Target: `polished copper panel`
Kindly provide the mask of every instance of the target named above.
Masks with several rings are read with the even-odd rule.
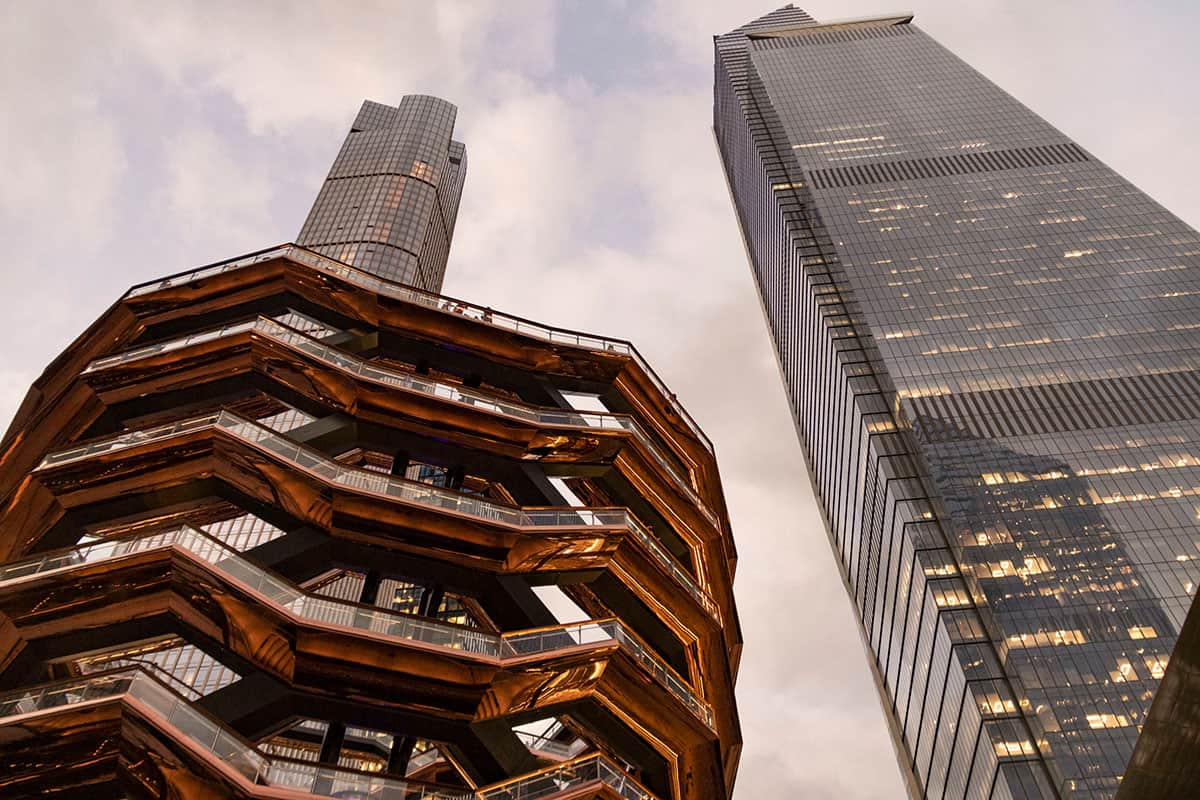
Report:
[[[7,643],[14,651],[51,639],[56,659],[70,654],[70,648],[122,642],[120,627],[163,617],[158,628],[185,632],[185,638],[219,642],[231,653],[280,680],[314,695],[353,692],[358,701],[479,721],[597,697],[666,738],[688,731],[682,742],[694,744],[713,735],[706,725],[679,726],[677,716],[689,713],[672,694],[641,689],[654,678],[614,640],[581,645],[572,643],[543,652],[497,658],[483,654],[295,616],[266,595],[254,592],[184,548],[168,547],[114,558],[111,562],[85,564],[14,584],[0,584],[0,614],[17,629],[19,638]],[[516,631],[513,637],[529,637],[538,631]]]
[[[204,714],[177,722],[162,704],[177,699],[155,686],[155,695],[145,697],[146,692],[127,691],[90,701],[70,702],[24,714],[0,718],[0,741],[6,745],[0,752],[0,787],[8,797],[46,796],[55,792],[102,798],[105,785],[117,781],[140,796],[178,800],[221,798],[301,798],[308,794],[285,774],[294,767],[311,769],[311,765],[275,759],[272,765],[247,743]],[[573,798],[653,798],[651,794],[606,757],[593,755],[554,765],[473,791],[404,779],[386,788],[379,776],[343,768],[335,771],[351,781],[359,779],[366,790],[349,796],[411,797],[429,800],[508,800],[513,797],[534,797],[558,800]],[[225,741],[219,748],[196,737],[198,721]],[[143,675],[141,687],[154,686]]]
[[[550,462],[614,464],[629,480],[645,486],[644,495],[664,513],[672,515],[697,538],[719,538],[716,517],[706,508],[689,501],[695,495],[687,476],[675,477],[648,448],[647,443],[624,428],[597,428],[582,424],[539,425],[536,421],[507,416],[481,407],[389,387],[335,367],[274,338],[252,331],[241,331],[225,337],[89,372],[82,377],[106,406],[185,388],[198,388],[211,381],[253,371],[332,410],[340,411],[363,421],[430,436],[453,436],[456,442],[510,458]]]
[[[560,572],[602,569],[617,560],[621,576],[630,576],[629,589],[651,602],[677,612],[689,597],[663,570],[662,566],[624,525],[557,527],[544,533],[497,520],[478,518],[381,496],[329,481],[219,428],[208,427],[39,471],[3,512],[6,517],[31,520],[23,527],[31,536],[46,531],[72,510],[137,496],[142,507],[159,498],[181,496],[188,488],[208,479],[218,481],[249,497],[274,504],[292,516],[343,539],[436,558],[489,573],[518,574],[537,571]],[[705,621],[691,635],[714,626],[712,614],[697,614],[693,619]],[[19,553],[5,554],[8,561]]]
[[[374,327],[430,341],[447,342],[517,368],[615,382],[658,434],[705,473],[706,491],[720,496],[713,456],[671,409],[672,398],[664,397],[635,360],[620,352],[585,349],[562,342],[547,342],[487,324],[467,316],[380,296],[285,254],[194,282],[124,298],[107,314],[104,336],[83,336],[73,344],[69,365],[53,364],[38,382],[37,396],[46,397],[60,391],[97,355],[119,351],[153,329],[208,313],[235,308],[285,292]],[[18,430],[35,409],[23,407],[10,431]]]

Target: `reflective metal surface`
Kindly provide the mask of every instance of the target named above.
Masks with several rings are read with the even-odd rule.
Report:
[[[135,537],[107,540],[0,566],[0,596],[9,586],[40,577],[113,561],[130,555],[175,548],[213,566],[239,584],[263,596],[273,608],[305,621],[370,632],[390,638],[455,650],[488,659],[499,664],[596,645],[619,645],[709,727],[714,726],[712,710],[697,697],[686,681],[616,619],[562,625],[497,635],[381,609],[375,609],[307,594],[252,563],[196,528],[182,527]],[[37,604],[39,615],[49,614],[53,595]],[[70,584],[71,575],[62,575],[60,581]],[[20,617],[12,619],[20,626]]]
[[[134,298],[198,282],[233,271],[281,258],[289,259],[342,279],[382,296],[420,305],[475,322],[493,325],[508,331],[554,343],[632,357],[697,438],[711,451],[712,444],[629,341],[596,336],[548,326],[464,301],[427,292],[379,278],[348,265],[293,245],[282,245],[273,249],[132,287],[124,297]]]
[[[641,426],[629,415],[580,412],[534,406],[515,402],[453,384],[423,379],[410,373],[385,368],[357,358],[346,352],[322,343],[268,317],[260,317],[255,320],[236,324],[128,351],[93,361],[84,371],[86,375],[200,344],[251,331],[267,336],[338,369],[376,383],[420,393],[468,406],[475,410],[490,412],[547,426],[629,431],[675,482],[702,511],[713,524],[717,524],[716,518],[693,488],[692,482]]]

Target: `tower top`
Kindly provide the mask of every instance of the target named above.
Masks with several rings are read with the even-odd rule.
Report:
[[[455,105],[435,96],[413,94],[404,96],[396,106],[365,100],[361,107],[298,236],[296,243],[382,277],[436,293],[441,289],[466,172],[466,146],[452,138],[458,110]]]

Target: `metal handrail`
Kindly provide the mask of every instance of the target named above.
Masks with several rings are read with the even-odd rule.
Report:
[[[0,722],[43,712],[53,713],[80,704],[129,697],[150,710],[181,735],[250,782],[296,789],[322,796],[339,796],[346,792],[385,797],[402,797],[406,800],[537,800],[595,781],[603,782],[627,800],[657,800],[627,772],[601,754],[593,754],[543,770],[474,791],[439,786],[268,756],[189,703],[149,671],[135,667],[7,693],[0,695]]]
[[[265,426],[245,419],[226,409],[216,413],[125,434],[48,454],[36,468],[35,472],[86,458],[201,430],[218,428],[245,442],[291,462],[295,466],[328,481],[377,496],[463,514],[490,522],[522,529],[541,528],[619,527],[627,528],[670,575],[719,622],[720,614],[714,602],[645,526],[627,508],[544,508],[511,506],[414,481],[347,466],[300,444]]]
[[[630,356],[690,430],[709,452],[713,452],[713,444],[632,344],[625,340],[611,339],[549,326],[455,299],[431,293],[385,279],[291,243],[268,250],[136,285],[121,298],[133,298],[278,258],[285,257],[348,281],[363,288],[389,297],[419,304],[446,313],[451,313],[543,340],[593,350],[618,353]]]
[[[685,680],[643,642],[614,618],[506,633],[499,635],[381,608],[374,608],[304,592],[246,559],[231,548],[197,528],[185,525],[173,529],[107,540],[53,552],[0,566],[0,587],[86,564],[93,564],[140,553],[176,547],[213,566],[239,584],[264,596],[271,604],[296,618],[455,650],[500,662],[582,646],[615,643],[627,651],[645,670],[711,728],[715,721],[710,707],[695,694]]]
[[[82,373],[89,374],[159,354],[249,331],[260,333],[346,372],[376,383],[437,397],[510,417],[546,425],[630,431],[715,527],[718,521],[694,489],[689,478],[682,474],[639,424],[630,415],[546,408],[501,398],[454,384],[435,381],[359,359],[345,351],[332,347],[268,317],[261,316],[254,320],[237,323],[142,347],[93,360]]]

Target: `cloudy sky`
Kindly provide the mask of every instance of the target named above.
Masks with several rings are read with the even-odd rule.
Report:
[[[745,740],[737,798],[900,798],[899,775],[850,609],[814,508],[710,132],[713,36],[774,8],[773,3],[606,0],[351,3],[17,2],[0,3],[0,92],[5,99],[0,136],[0,227],[6,259],[0,271],[0,315],[7,333],[0,363],[0,419],[7,420],[40,368],[132,283],[290,240],[295,235],[362,99],[395,103],[403,93],[436,93],[460,106],[457,136],[469,146],[470,166],[445,291],[549,323],[633,339],[706,430],[718,448],[740,554],[738,597],[747,645],[738,687]],[[1192,34],[1200,25],[1200,4],[1179,0],[1133,3],[1106,0],[905,0],[921,26],[1192,224],[1200,223],[1198,60]],[[819,0],[801,5],[826,20],[897,11],[880,0]]]

